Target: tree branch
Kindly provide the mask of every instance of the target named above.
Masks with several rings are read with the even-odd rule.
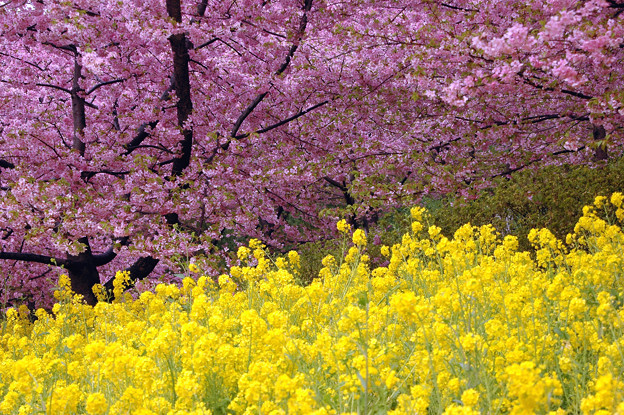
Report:
[[[37,83],[36,86],[46,87],[55,89],[60,90],[66,93],[71,94],[71,91],[67,89],[56,85],[41,83]]]
[[[101,266],[106,264],[112,261],[117,255],[117,254],[114,250],[116,244],[114,242],[105,253],[98,254],[92,255],[94,262],[96,266]],[[125,236],[117,239],[117,242],[124,246],[129,245],[129,237]]]
[[[147,126],[151,128],[151,129],[155,128],[159,121],[160,120],[156,120],[148,123],[143,123],[139,128],[136,136],[128,143],[123,146],[127,150],[123,155],[127,156],[132,153],[135,149],[139,148],[140,144],[151,134],[146,131]],[[169,87],[163,92],[160,98],[161,102],[170,99],[170,92],[175,89],[175,78],[171,74]]]
[[[479,12],[479,10],[478,9],[474,9],[464,8],[447,4],[445,3],[441,3],[440,5],[447,8],[454,10],[464,11],[469,12]]]
[[[241,126],[244,121],[266,96],[269,92],[265,92],[258,95],[254,100],[241,114],[238,118],[233,127],[231,133],[231,137],[236,138],[237,137],[237,133]]]
[[[89,95],[101,87],[108,85],[109,85],[122,82],[126,80],[122,78],[123,79],[119,79],[103,82],[98,84],[93,87],[88,91],[87,90],[86,95]]]
[[[201,0],[201,1],[198,5],[197,10],[197,14],[201,17],[203,17],[207,8],[208,0]]]
[[[242,23],[244,23],[253,27],[259,29],[263,32],[271,35],[277,37],[284,39],[287,39],[287,36],[282,34],[277,33],[257,26],[257,25],[252,22],[248,20],[242,20]]]
[[[305,110],[301,111],[294,115],[276,123],[269,126],[256,131],[255,134],[261,134],[272,130],[288,123],[316,109],[330,102],[326,100]],[[236,139],[243,139],[254,133],[244,133],[246,134],[241,134],[234,137]]]
[[[306,29],[308,20],[307,17],[307,13],[310,12],[312,5],[312,0],[305,0],[303,8],[303,14],[301,18],[297,37],[295,41],[292,46],[291,46],[284,62],[276,72],[277,75],[281,75],[287,68],[298,47],[301,40],[302,39]]]
[[[12,163],[8,161],[4,160],[0,160],[0,168],[4,168],[11,169],[15,168],[15,165]]]
[[[51,42],[43,42],[44,45],[51,46],[57,49],[72,52],[75,56],[77,53],[77,47],[73,44],[66,45],[62,46],[57,45]]]
[[[216,37],[194,48],[194,50],[198,50],[208,46],[215,42],[220,40],[220,38]]]
[[[86,148],[84,140],[84,130],[86,127],[85,100],[81,93],[85,91],[81,87],[79,82],[82,77],[82,66],[78,63],[78,59],[74,58],[74,68],[71,93],[73,127],[74,131],[72,149],[78,151],[81,156],[84,156]]]
[[[151,273],[158,263],[160,261],[150,256],[140,258],[133,264],[124,271],[130,272],[130,281],[134,284],[138,280],[144,279],[146,277]],[[114,287],[113,283],[114,279],[113,277],[104,284],[104,286],[107,290],[112,293]]]
[[[579,98],[586,99],[584,100],[589,100],[593,98],[592,96],[584,94],[579,92],[563,89],[558,90],[554,88],[550,87],[546,87],[537,83],[530,79],[523,77],[526,83],[538,89],[550,92],[559,92]]]
[[[159,121],[157,120],[148,123],[144,123],[139,127],[137,135],[128,143],[123,146],[127,150],[124,154],[126,156],[130,154],[141,145],[142,142],[148,137],[149,137],[150,133],[146,131],[147,127],[151,128],[151,129],[155,128]]]
[[[34,254],[30,253],[0,252],[0,259],[14,260],[19,261],[40,263],[42,264],[60,266],[66,266],[69,262],[66,260],[44,255]]]
[[[107,174],[116,177],[122,177],[122,179],[125,175],[130,174],[130,171],[120,171],[104,170],[100,170],[98,171],[82,171],[80,175],[82,179],[86,181],[87,182],[93,177],[98,174]]]
[[[323,178],[326,182],[335,187],[336,187],[342,191],[344,191],[343,192],[348,190],[346,186],[343,184],[333,179],[328,176],[323,177]]]
[[[297,37],[289,50],[285,60],[275,73],[278,76],[285,72],[297,49],[307,27],[307,13],[311,10],[312,4],[312,0],[305,0],[303,8],[303,14],[301,18]],[[233,127],[230,134],[231,138],[238,138],[237,134],[243,122],[268,94],[268,91],[259,94],[247,108],[243,112],[238,118]],[[246,137],[251,134],[245,134],[241,137]]]
[[[178,100],[176,104],[177,114],[177,122],[182,132],[183,137],[180,143],[182,150],[181,154],[175,158],[172,167],[172,175],[179,176],[190,163],[193,141],[193,132],[192,127],[185,125],[193,110],[191,95],[189,68],[189,49],[190,43],[184,33],[175,33],[168,37],[173,55],[174,82],[176,93]],[[182,23],[181,0],[167,0],[166,3],[168,15],[178,23]]]

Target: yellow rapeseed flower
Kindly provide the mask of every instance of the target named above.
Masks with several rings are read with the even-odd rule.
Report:
[[[351,228],[351,225],[347,223],[347,221],[343,219],[339,221],[338,221],[336,226],[337,226],[338,231],[342,233],[346,233],[350,232]]]
[[[293,251],[273,264],[261,241],[252,241],[240,250],[240,261],[256,259],[233,267],[217,279],[186,277],[181,284],[158,284],[155,289],[118,303],[99,302],[94,308],[77,300],[67,276],[62,277],[52,315],[40,308],[34,321],[27,307],[6,309],[0,328],[0,413],[24,415],[33,413],[146,414],[272,413],[341,414],[370,412],[400,415],[423,413],[458,414],[496,411],[502,415],[582,413],[596,415],[624,413],[624,366],[621,357],[624,334],[624,295],[620,275],[624,265],[624,234],[611,213],[622,205],[622,194],[615,194],[586,209],[566,247],[547,230],[534,230],[530,236],[535,248],[530,252],[518,252],[518,239],[509,235],[502,240],[492,227],[464,225],[450,238],[442,237],[433,225],[423,234],[426,212],[418,207],[414,212],[415,227],[392,247],[382,247],[384,266],[373,266],[381,260],[363,252],[367,237],[361,229],[353,233],[353,245],[341,257],[325,256],[319,277],[307,286],[298,285],[295,274],[300,257]],[[128,273],[118,273],[115,298],[128,285]]]
[[[361,229],[357,229],[353,234],[353,244],[361,248],[361,247],[365,247],[367,243],[367,240],[365,232]]]
[[[100,415],[105,414],[108,409],[108,403],[104,394],[100,392],[96,392],[88,395],[86,399],[86,404],[85,408],[88,414],[93,415]]]

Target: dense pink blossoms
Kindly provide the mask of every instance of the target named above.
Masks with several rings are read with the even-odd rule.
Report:
[[[482,187],[489,179],[540,163],[599,160],[619,153],[622,144],[624,27],[622,1],[369,1],[289,0],[224,2],[207,0],[197,2],[128,0],[32,1],[4,0],[0,5],[0,234],[1,302],[22,298],[35,303],[48,296],[51,261],[68,269],[74,288],[85,294],[96,280],[106,282],[117,269],[129,268],[134,279],[161,275],[179,260],[201,254],[218,255],[223,246],[219,241],[232,234],[257,237],[276,245],[330,235],[331,222],[346,211],[360,225],[390,206],[408,203],[430,192],[440,193]]]

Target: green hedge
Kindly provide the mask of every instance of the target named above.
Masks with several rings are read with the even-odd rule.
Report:
[[[455,230],[465,223],[481,226],[490,223],[503,235],[514,235],[519,238],[520,248],[524,250],[529,249],[528,234],[532,228],[548,228],[560,239],[564,239],[572,230],[581,213],[583,206],[591,204],[596,195],[609,195],[614,192],[624,190],[624,159],[616,159],[603,166],[592,168],[588,166],[551,166],[535,170],[518,172],[509,178],[500,178],[495,181],[493,186],[484,192],[475,200],[467,201],[460,198],[449,197],[435,201],[425,201],[424,206],[429,209],[433,222],[442,228],[445,235],[451,236]]]
[[[572,165],[552,166],[518,172],[507,178],[497,178],[491,187],[485,190],[474,201],[455,196],[423,199],[420,205],[428,209],[430,223],[441,227],[444,235],[450,238],[458,228],[467,223],[478,226],[492,224],[503,235],[514,235],[518,237],[520,250],[528,250],[530,246],[527,236],[532,228],[548,228],[560,239],[565,239],[580,216],[583,206],[593,203],[595,195],[609,195],[617,191],[624,191],[624,157],[600,166]],[[301,253],[301,278],[304,283],[311,281],[318,274],[322,257],[331,254],[338,258],[342,257],[343,241],[336,239],[305,244],[296,248]],[[409,206],[386,213],[370,231],[369,241],[376,239],[386,246],[399,243],[403,234],[408,231],[410,225]],[[379,258],[378,252],[380,245],[369,244],[370,256]]]

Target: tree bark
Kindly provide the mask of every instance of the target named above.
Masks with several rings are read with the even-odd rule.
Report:
[[[81,73],[82,67],[79,65],[76,57],[74,64],[74,70],[71,94],[72,108],[73,126],[74,130],[73,141],[73,149],[78,151],[83,157],[86,149],[83,139],[84,130],[86,127],[85,100],[81,93],[84,93],[79,84],[79,81],[81,77]]]
[[[100,283],[100,278],[89,243],[88,238],[84,237],[79,239],[80,242],[86,245],[86,250],[74,256],[68,256],[66,267],[71,283],[71,288],[75,293],[83,296],[85,302],[90,305],[96,304],[97,300],[93,292],[93,286]]]
[[[192,108],[191,92],[189,70],[189,42],[185,33],[178,33],[170,36],[169,40],[173,54],[174,83],[176,94],[178,101],[176,106],[177,110],[177,119],[178,125],[181,129],[183,138],[180,142],[182,149],[181,154],[174,159],[172,167],[172,175],[179,176],[182,172],[190,163],[193,140],[193,132],[192,127],[184,126],[192,112]],[[179,23],[182,21],[180,0],[167,0],[167,11],[169,16]]]
[[[608,159],[607,147],[604,141],[606,137],[606,131],[603,125],[593,125],[593,138],[595,142],[598,142],[594,152],[594,161],[602,161]]]

